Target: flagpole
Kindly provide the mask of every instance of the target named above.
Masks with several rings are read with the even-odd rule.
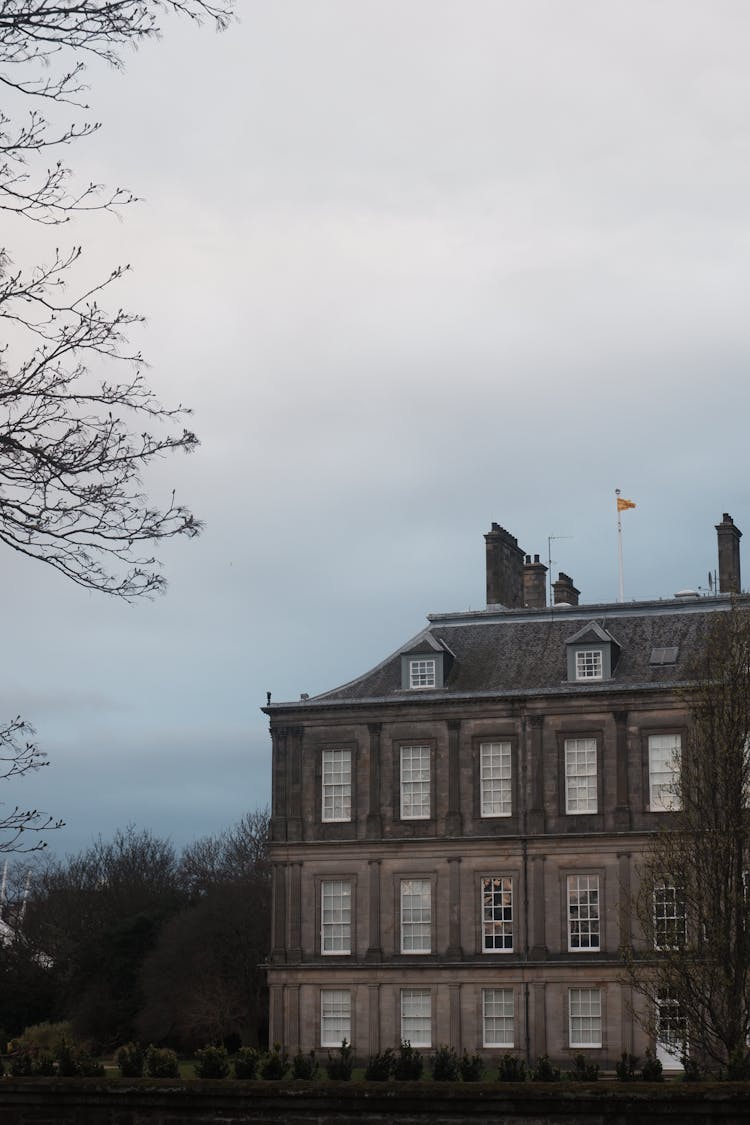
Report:
[[[622,545],[622,535],[621,512],[619,502],[616,503],[617,511],[618,549],[619,575],[619,602],[623,604],[624,600],[623,558]],[[615,494],[618,502],[621,493],[621,489],[617,488]]]

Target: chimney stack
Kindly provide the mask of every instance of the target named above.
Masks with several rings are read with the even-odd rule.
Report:
[[[734,524],[733,519],[728,513],[724,513],[722,523],[716,526],[718,545],[719,593],[741,593],[740,564],[740,552],[739,543],[742,533]]]
[[[553,585],[553,596],[555,605],[563,603],[575,606],[579,604],[580,591],[574,585],[572,578],[563,572],[560,572],[558,578]]]
[[[540,561],[539,554],[535,554],[533,563],[530,555],[526,556],[523,571],[523,581],[524,603],[527,608],[546,608],[546,581],[547,567]]]
[[[485,534],[486,546],[486,585],[488,605],[502,605],[508,608],[521,608],[524,603],[523,552],[518,546],[517,540],[494,521],[489,532]]]

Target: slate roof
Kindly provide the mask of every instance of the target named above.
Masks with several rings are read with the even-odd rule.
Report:
[[[489,695],[493,696],[608,692],[615,688],[630,689],[673,685],[686,679],[685,664],[700,646],[714,614],[730,608],[731,596],[693,599],[532,610],[507,610],[496,607],[483,611],[428,616],[429,626],[369,672],[333,690],[311,698],[304,706],[412,699],[444,699],[458,696]],[[566,644],[593,623],[616,638],[621,650],[611,681],[572,683],[567,681]],[[401,687],[401,654],[435,651],[436,641],[455,655],[443,688],[416,692]],[[679,655],[676,664],[653,664],[652,650],[676,647]]]

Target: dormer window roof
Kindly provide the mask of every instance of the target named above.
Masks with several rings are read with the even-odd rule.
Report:
[[[612,635],[596,621],[590,621],[566,641],[567,662],[567,677],[570,682],[585,683],[599,682],[611,679],[620,653],[620,646]]]

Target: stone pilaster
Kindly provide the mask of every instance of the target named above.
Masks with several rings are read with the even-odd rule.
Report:
[[[448,859],[449,879],[449,942],[446,956],[452,960],[460,960],[463,954],[461,942],[461,857],[452,857]]]
[[[366,959],[373,961],[381,961],[383,956],[381,941],[381,859],[368,860],[369,883],[368,894],[369,918],[369,940]]]
[[[533,835],[543,833],[545,828],[544,800],[543,751],[543,733],[544,717],[535,715],[529,717],[528,722],[529,765],[530,781],[529,789],[528,832]]]
[[[532,896],[530,948],[530,956],[532,960],[540,960],[545,959],[547,955],[545,922],[546,918],[545,897],[545,876],[544,869],[545,855],[536,855],[531,858],[532,882],[531,890]]]
[[[451,720],[447,722],[448,734],[448,805],[446,819],[446,835],[451,836],[460,836],[462,832],[462,823],[460,799],[460,742],[461,720]]]
[[[613,717],[616,725],[616,793],[615,828],[619,830],[628,830],[631,826],[631,815],[629,797],[628,762],[628,732],[627,728],[628,712],[615,712]]]
[[[277,863],[272,866],[272,947],[271,958],[272,962],[284,962],[286,958],[286,900],[287,896],[286,885],[286,873],[284,864]]]
[[[381,787],[381,739],[382,723],[372,723],[368,725],[369,739],[369,766],[368,811],[366,829],[368,839],[379,839],[382,835],[382,821],[380,791]]]

